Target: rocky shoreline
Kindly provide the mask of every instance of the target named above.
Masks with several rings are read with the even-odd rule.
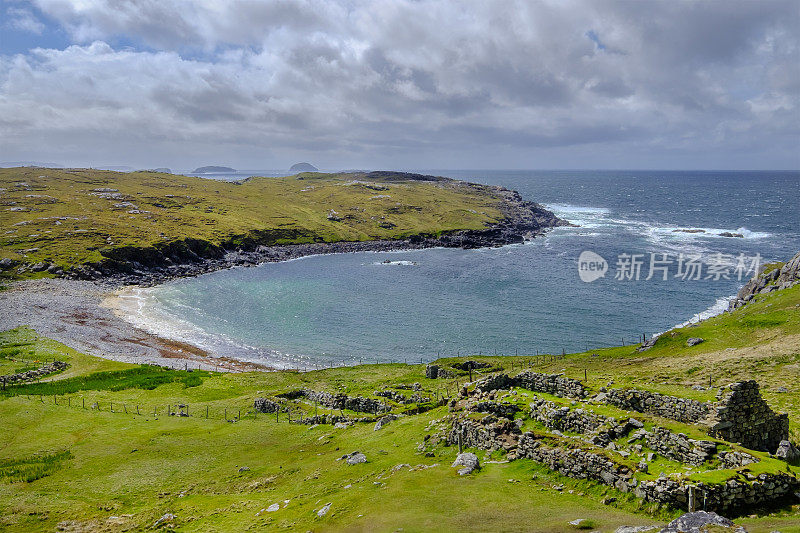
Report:
[[[110,251],[103,262],[80,266],[68,271],[52,271],[56,276],[73,280],[102,280],[117,287],[130,285],[153,286],[177,278],[190,277],[238,266],[253,266],[264,263],[285,261],[312,255],[364,252],[382,252],[440,247],[469,249],[519,244],[543,234],[551,228],[572,225],[539,204],[523,200],[519,192],[496,186],[489,186],[467,183],[472,187],[488,189],[502,201],[501,210],[505,219],[480,230],[464,230],[439,235],[417,234],[397,240],[321,242],[281,245],[260,244],[258,235],[228,241],[219,245],[194,239],[173,242],[160,248],[148,247],[122,247]]]

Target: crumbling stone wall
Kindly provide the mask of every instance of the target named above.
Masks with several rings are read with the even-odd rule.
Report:
[[[751,509],[754,505],[765,504],[773,505],[781,500],[792,497],[793,493],[800,487],[800,482],[793,475],[781,472],[774,474],[761,474],[751,480],[732,479],[722,484],[710,485],[666,478],[660,478],[654,481],[644,482],[634,489],[634,495],[645,500],[658,502],[678,508],[688,508],[690,486],[695,491],[697,506],[711,511],[724,512]]]
[[[616,463],[602,454],[588,451],[580,448],[570,449],[546,446],[531,433],[525,432],[519,439],[516,456],[528,458],[545,465],[551,469],[569,477],[580,479],[591,479],[613,486],[622,491],[627,492],[637,485],[637,481],[633,478],[633,472],[628,467]]]
[[[475,390],[479,392],[486,392],[501,389],[508,389],[514,386],[523,388],[533,391],[546,393],[561,397],[574,398],[583,398],[588,395],[587,391],[579,380],[567,378],[560,374],[547,374],[525,371],[514,377],[510,377],[506,374],[499,374],[481,379],[476,383]]]
[[[546,374],[529,371],[524,371],[514,378],[516,386],[537,392],[541,392],[550,394],[561,397],[578,399],[585,398],[588,394],[587,390],[579,380],[567,378],[560,374]]]
[[[23,372],[7,375],[0,376],[0,380],[5,384],[23,383],[33,381],[53,373],[65,370],[68,366],[66,362],[58,361],[54,361],[54,362],[46,364],[36,369],[30,370]]]
[[[579,409],[572,410],[568,407],[536,397],[530,404],[530,418],[538,421],[548,428],[563,431],[567,431],[584,434],[597,429],[606,422],[606,417]]]
[[[774,452],[782,440],[788,439],[789,431],[788,414],[776,414],[761,397],[758,383],[753,380],[731,384],[720,392],[711,420],[710,434],[730,442],[737,442],[747,448],[764,451]]]
[[[463,446],[477,448],[490,451],[503,450],[510,451],[516,448],[519,429],[515,423],[505,418],[498,418],[492,415],[488,415],[479,421],[467,418],[457,419],[445,439],[450,445],[459,444],[459,437]]]
[[[640,428],[631,438],[644,438],[649,448],[670,459],[686,464],[699,465],[712,459],[717,451],[717,444],[711,441],[690,439],[684,433],[675,433],[665,428],[656,426],[651,433]]]
[[[711,411],[711,404],[692,399],[670,396],[650,391],[634,389],[611,389],[606,394],[604,401],[621,409],[653,414],[686,423],[696,423],[708,417]]]
[[[488,401],[480,401],[467,406],[468,410],[475,412],[488,413],[501,417],[513,420],[516,413],[520,411],[520,407],[514,404]]]
[[[266,398],[256,398],[254,401],[254,409],[259,412],[266,413],[285,412],[289,409],[280,403],[270,399]]]
[[[438,365],[432,364],[426,365],[426,378],[431,379],[449,379],[455,376],[454,374],[448,370]]]
[[[761,397],[758,382],[751,380],[732,384],[720,390],[714,403],[670,396],[643,390],[631,389],[612,389],[605,394],[605,402],[623,409],[654,414],[686,423],[700,423],[708,426],[709,435],[756,450],[774,452],[782,440],[788,439],[789,429],[788,414],[776,414]]]
[[[377,400],[360,396],[354,397],[349,396],[343,393],[333,394],[322,391],[316,391],[309,389],[299,389],[278,395],[283,398],[292,399],[303,397],[310,401],[315,401],[323,406],[334,409],[346,409],[358,412],[377,414],[390,411],[390,407]]]

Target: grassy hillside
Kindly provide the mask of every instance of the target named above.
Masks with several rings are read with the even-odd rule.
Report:
[[[619,525],[663,523],[681,511],[641,503],[634,497],[594,483],[562,477],[527,459],[504,463],[502,455],[477,452],[485,461],[481,472],[460,478],[450,466],[458,450],[436,440],[438,421],[448,414],[447,407],[435,407],[422,414],[412,414],[418,404],[392,404],[395,412],[409,414],[374,432],[372,422],[343,427],[288,424],[287,416],[252,412],[253,399],[303,387],[373,397],[373,392],[388,385],[407,395],[411,392],[398,386],[419,382],[425,395],[435,399],[468,378],[463,371],[451,380],[426,380],[421,365],[367,365],[305,373],[286,372],[230,374],[168,371],[105,361],[83,355],[23,328],[0,334],[0,360],[5,374],[23,360],[65,359],[71,366],[65,371],[39,383],[8,389],[0,395],[0,528],[15,531],[51,531],[56,527],[115,531],[151,528],[163,515],[175,515],[158,526],[187,531],[242,530],[265,527],[275,530],[417,531],[438,530],[571,531],[568,521],[585,517],[597,531],[612,531]],[[583,378],[594,391],[603,386],[631,386],[705,400],[713,399],[714,390],[694,390],[692,386],[722,385],[738,379],[755,378],[772,407],[789,413],[794,441],[800,436],[800,286],[758,297],[756,302],[693,327],[678,329],[663,337],[651,350],[639,354],[630,346],[548,360],[534,357],[479,357],[513,373],[529,363],[542,372],[564,372],[568,377]],[[736,519],[751,531],[800,531],[800,504],[773,509],[754,509],[752,516]],[[292,417],[335,412],[296,400]],[[355,450],[365,452],[369,462],[350,466],[336,459]],[[789,467],[755,451],[762,461],[754,472]],[[692,473],[693,479],[704,480],[738,473],[724,470]],[[683,466],[659,458],[648,475]],[[672,423],[669,428],[701,438],[695,427]],[[688,336],[707,339],[697,347],[685,347]],[[605,415],[619,416],[611,406],[591,407]],[[166,416],[167,409],[180,412],[182,404],[190,417]],[[322,518],[316,512],[329,502],[333,505]],[[666,422],[641,415],[646,425]],[[445,366],[465,358],[439,360]],[[610,496],[618,499],[607,506],[602,501]]]
[[[249,239],[260,244],[276,244],[397,239],[419,234],[437,235],[458,230],[480,229],[503,218],[500,199],[490,188],[453,181],[411,181],[389,177],[368,179],[362,174],[331,174],[307,173],[285,178],[254,178],[238,183],[150,172],[125,173],[80,169],[9,168],[0,170],[0,257],[28,264],[44,262],[66,270],[76,265],[99,262],[123,246],[156,247],[191,238],[217,245],[228,243],[235,245]]]

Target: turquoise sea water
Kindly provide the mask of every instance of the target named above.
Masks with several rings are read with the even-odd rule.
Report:
[[[250,268],[236,268],[128,293],[128,319],[157,333],[204,346],[220,354],[281,366],[309,368],[358,362],[431,360],[439,354],[490,353],[512,354],[555,353],[633,342],[693,318],[718,312],[743,283],[731,268],[731,279],[684,280],[677,277],[677,254],[700,254],[708,267],[717,254],[744,255],[749,260],[759,253],[763,261],[787,259],[800,249],[800,172],[440,171],[425,172],[515,188],[527,199],[541,202],[580,228],[559,228],[525,245],[475,250],[439,249],[403,252],[326,255]],[[583,250],[591,250],[609,261],[606,276],[588,284],[579,280],[577,259]],[[618,254],[644,254],[640,281],[614,279]],[[647,282],[650,253],[667,254],[668,281],[661,280],[661,270]],[[743,234],[742,238],[719,236],[724,232]],[[704,231],[695,233],[675,232],[676,228]]]

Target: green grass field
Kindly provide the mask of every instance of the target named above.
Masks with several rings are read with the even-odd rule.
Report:
[[[267,245],[300,243],[399,239],[418,234],[438,235],[459,230],[480,229],[503,218],[500,199],[488,188],[447,180],[432,182],[366,178],[364,174],[333,174],[307,173],[285,178],[253,178],[238,183],[152,172],[124,173],[82,169],[25,168],[0,168],[0,257],[28,264],[45,262],[64,269],[88,263],[96,263],[126,247],[161,247],[187,238],[216,245],[227,243],[234,245],[249,241]],[[35,277],[47,274],[7,270],[6,277]]]
[[[12,531],[52,531],[61,524],[62,529],[118,531],[148,529],[167,513],[176,517],[159,525],[185,531],[277,530],[410,531],[571,531],[568,521],[586,517],[597,531],[612,531],[619,525],[664,523],[681,512],[658,507],[601,485],[562,477],[527,459],[504,463],[501,455],[478,452],[485,464],[479,473],[461,478],[450,465],[458,451],[433,439],[424,445],[425,435],[434,435],[447,407],[438,407],[418,415],[402,417],[376,432],[370,422],[343,428],[289,424],[286,417],[252,412],[252,399],[304,387],[367,397],[380,388],[419,382],[429,395],[441,394],[466,380],[466,372],[451,380],[425,380],[422,365],[389,364],[330,369],[306,373],[286,372],[229,374],[171,371],[95,359],[22,328],[0,334],[0,359],[5,373],[20,358],[33,361],[56,357],[71,364],[67,371],[0,396],[0,529]],[[714,392],[692,390],[692,385],[756,378],[772,408],[788,412],[795,441],[800,427],[800,286],[765,296],[738,311],[669,333],[648,352],[636,353],[630,345],[546,362],[529,357],[478,357],[512,372],[531,362],[541,372],[563,372],[581,379],[586,371],[588,387],[629,386],[709,400]],[[751,531],[800,531],[800,504],[776,509],[755,509],[753,516],[736,518]],[[349,466],[336,459],[356,449],[367,454],[368,463]],[[314,406],[297,401],[295,414],[314,415]],[[780,463],[761,454],[760,469],[780,468]],[[688,349],[684,341],[690,336],[704,337],[706,342]],[[699,430],[673,423],[674,429],[701,438]],[[695,478],[735,475],[734,471],[714,471]],[[613,407],[600,405],[597,413],[618,416]],[[676,468],[668,460],[658,460],[653,468]],[[315,513],[329,502],[332,506],[323,518]],[[168,412],[188,411],[189,417],[167,416]],[[618,500],[609,506],[601,502],[610,495]],[[648,426],[654,422],[644,414],[641,418]],[[790,393],[777,393],[782,384]]]

